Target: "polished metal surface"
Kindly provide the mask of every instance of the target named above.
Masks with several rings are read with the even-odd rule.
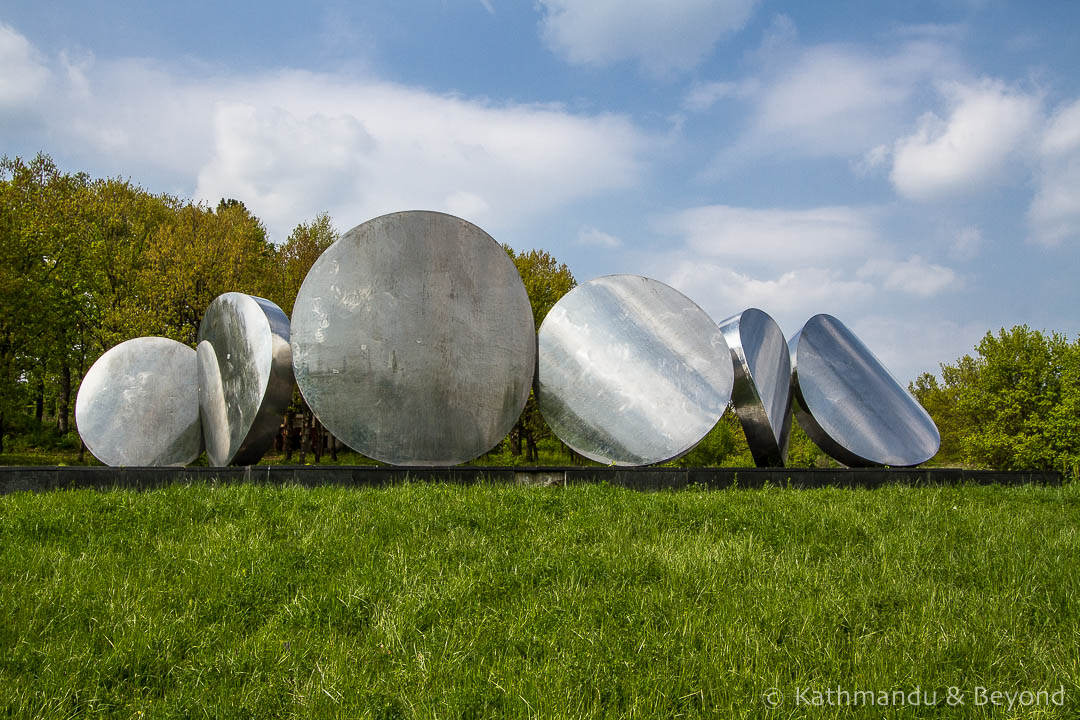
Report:
[[[789,341],[792,367],[792,387],[795,400],[795,414],[801,426],[818,446],[836,460],[848,466],[915,466],[932,458],[938,450],[940,442],[939,432],[930,416],[857,337],[834,316],[819,314],[810,319]]]
[[[199,402],[205,446],[210,464],[217,466],[232,464],[245,465],[256,463],[271,446],[280,428],[282,417],[291,401],[293,382],[288,319],[280,308],[269,300],[231,291],[218,297],[207,308],[199,328],[197,349]]]
[[[647,465],[677,458],[697,444],[717,423],[731,398],[733,379],[731,356],[722,332],[703,310],[682,294],[657,280],[631,275],[610,275],[583,283],[559,300],[547,315],[539,329],[537,394],[541,412],[551,429],[576,452],[599,462],[620,465]]]
[[[186,345],[164,337],[141,337],[124,342],[108,350],[91,366],[80,385],[75,406],[76,425],[85,445],[101,462],[111,466],[157,466],[184,465],[195,460],[202,451],[202,435],[199,413],[196,352]]]
[[[730,349],[734,372],[732,403],[738,416],[756,465],[760,467],[782,466],[786,463],[791,423],[791,369],[789,351],[782,331],[770,315],[756,308],[751,308],[721,322],[720,328]]]
[[[349,231],[316,261],[299,291],[292,316],[292,347],[296,380],[308,404],[329,431],[359,453],[396,465],[452,465],[472,459],[495,446],[512,429],[528,398],[535,365],[536,337],[528,295],[513,263],[503,248],[478,227],[451,215],[414,210],[377,217]]]

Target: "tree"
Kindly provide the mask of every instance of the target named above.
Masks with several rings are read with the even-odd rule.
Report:
[[[291,318],[295,298],[304,279],[314,263],[328,247],[338,240],[340,236],[327,212],[321,212],[309,223],[300,223],[295,227],[287,240],[277,251],[272,275],[270,279],[266,297],[277,304]]]
[[[515,264],[525,286],[534,317],[534,325],[537,331],[547,314],[559,299],[576,286],[576,280],[565,263],[560,263],[546,251],[538,250],[516,253],[510,246],[503,245]],[[526,405],[510,437],[512,455],[521,455],[523,442],[527,461],[536,461],[538,457],[537,441],[553,435],[541,416],[534,392],[530,391]]]
[[[943,382],[939,385],[934,377],[921,376],[911,389],[937,423],[942,435],[942,446],[945,457],[978,466],[1007,470],[1061,470],[1075,475],[1080,451],[1080,342],[1069,344],[1064,336],[1057,333],[1045,334],[1022,325],[995,334],[988,332],[975,348],[975,356],[965,355],[954,365],[941,365]]]

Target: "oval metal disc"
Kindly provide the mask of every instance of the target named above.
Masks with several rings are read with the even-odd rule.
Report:
[[[599,462],[621,465],[646,465],[674,459],[689,451],[713,428],[725,410],[732,394],[733,370],[729,349],[719,328],[704,311],[684,295],[657,280],[631,275],[611,275],[592,280],[573,289],[553,306],[539,329],[537,398],[542,415],[553,431],[576,452]]]
[[[734,374],[732,401],[756,464],[760,467],[783,466],[787,457],[791,420],[791,369],[789,352],[782,330],[770,315],[756,308],[751,308],[720,323],[720,327],[731,352]]]
[[[75,406],[76,425],[86,447],[104,464],[112,466],[180,466],[194,461],[203,450],[199,413],[196,352],[184,344],[162,337],[142,337],[123,342],[107,351],[91,366],[80,385]]]
[[[831,315],[819,314],[810,319],[789,341],[792,367],[792,387],[795,400],[795,414],[802,428],[821,449],[838,461],[849,466],[914,466],[933,458],[941,444],[939,432],[929,415],[862,342],[840,321]]]
[[[277,305],[265,299],[231,291],[218,297],[209,306],[200,324],[198,336],[198,390],[204,440],[210,464],[217,466],[254,464],[268,450],[280,428],[281,418],[291,401],[293,382],[288,318]]]
[[[324,252],[306,276],[296,300],[292,318],[292,344],[295,378],[308,404],[329,431],[359,453],[395,465],[450,465],[467,461],[491,449],[512,429],[527,401],[535,364],[536,337],[529,300],[516,267],[503,248],[481,229],[459,218],[437,212],[413,211],[385,215],[353,228]]]

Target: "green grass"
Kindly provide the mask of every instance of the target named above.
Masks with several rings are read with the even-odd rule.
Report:
[[[147,492],[60,492],[0,497],[0,717],[235,718],[439,718],[1024,717],[1077,718],[1080,712],[1080,486],[907,488],[638,493],[605,486],[546,488],[409,484],[383,489],[316,488],[194,485]],[[940,692],[938,707],[811,707],[795,705],[797,688]],[[972,705],[977,685],[1002,692],[1065,688],[1065,704],[996,710]],[[784,693],[784,706],[768,712],[761,698],[772,687]],[[949,707],[944,690],[954,685],[966,692],[967,705]]]

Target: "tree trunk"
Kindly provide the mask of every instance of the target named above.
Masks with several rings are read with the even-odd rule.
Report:
[[[522,436],[524,428],[521,420],[519,419],[514,428],[511,434],[511,454],[516,457],[521,455],[522,451]]]
[[[337,453],[337,448],[338,442],[336,437],[332,435],[328,434],[328,443],[332,461],[336,462],[338,460]]]
[[[536,442],[531,433],[526,433],[526,461],[535,463],[538,459],[538,451]]]
[[[38,426],[42,425],[44,413],[44,394],[45,390],[44,371],[38,378],[35,393],[35,418]]]
[[[301,416],[301,441],[299,462],[301,465],[305,464],[306,455],[310,444],[310,439],[308,415],[308,411],[302,411]]]
[[[0,455],[4,452],[3,440],[4,436],[4,416],[2,411],[0,411]]]
[[[86,449],[85,444],[80,437],[80,443],[78,457],[78,461],[80,464],[84,462],[85,452]]]
[[[60,384],[60,395],[58,409],[58,429],[61,434],[66,434],[69,430],[69,413],[71,390],[71,370],[69,365],[65,359],[61,367]]]
[[[310,430],[312,449],[315,465],[320,463],[323,450],[323,428],[316,418],[312,414],[311,430]]]
[[[285,455],[287,461],[291,460],[292,456],[291,430],[292,428],[293,416],[291,412],[287,412],[284,417],[284,426],[282,430],[282,436]]]

